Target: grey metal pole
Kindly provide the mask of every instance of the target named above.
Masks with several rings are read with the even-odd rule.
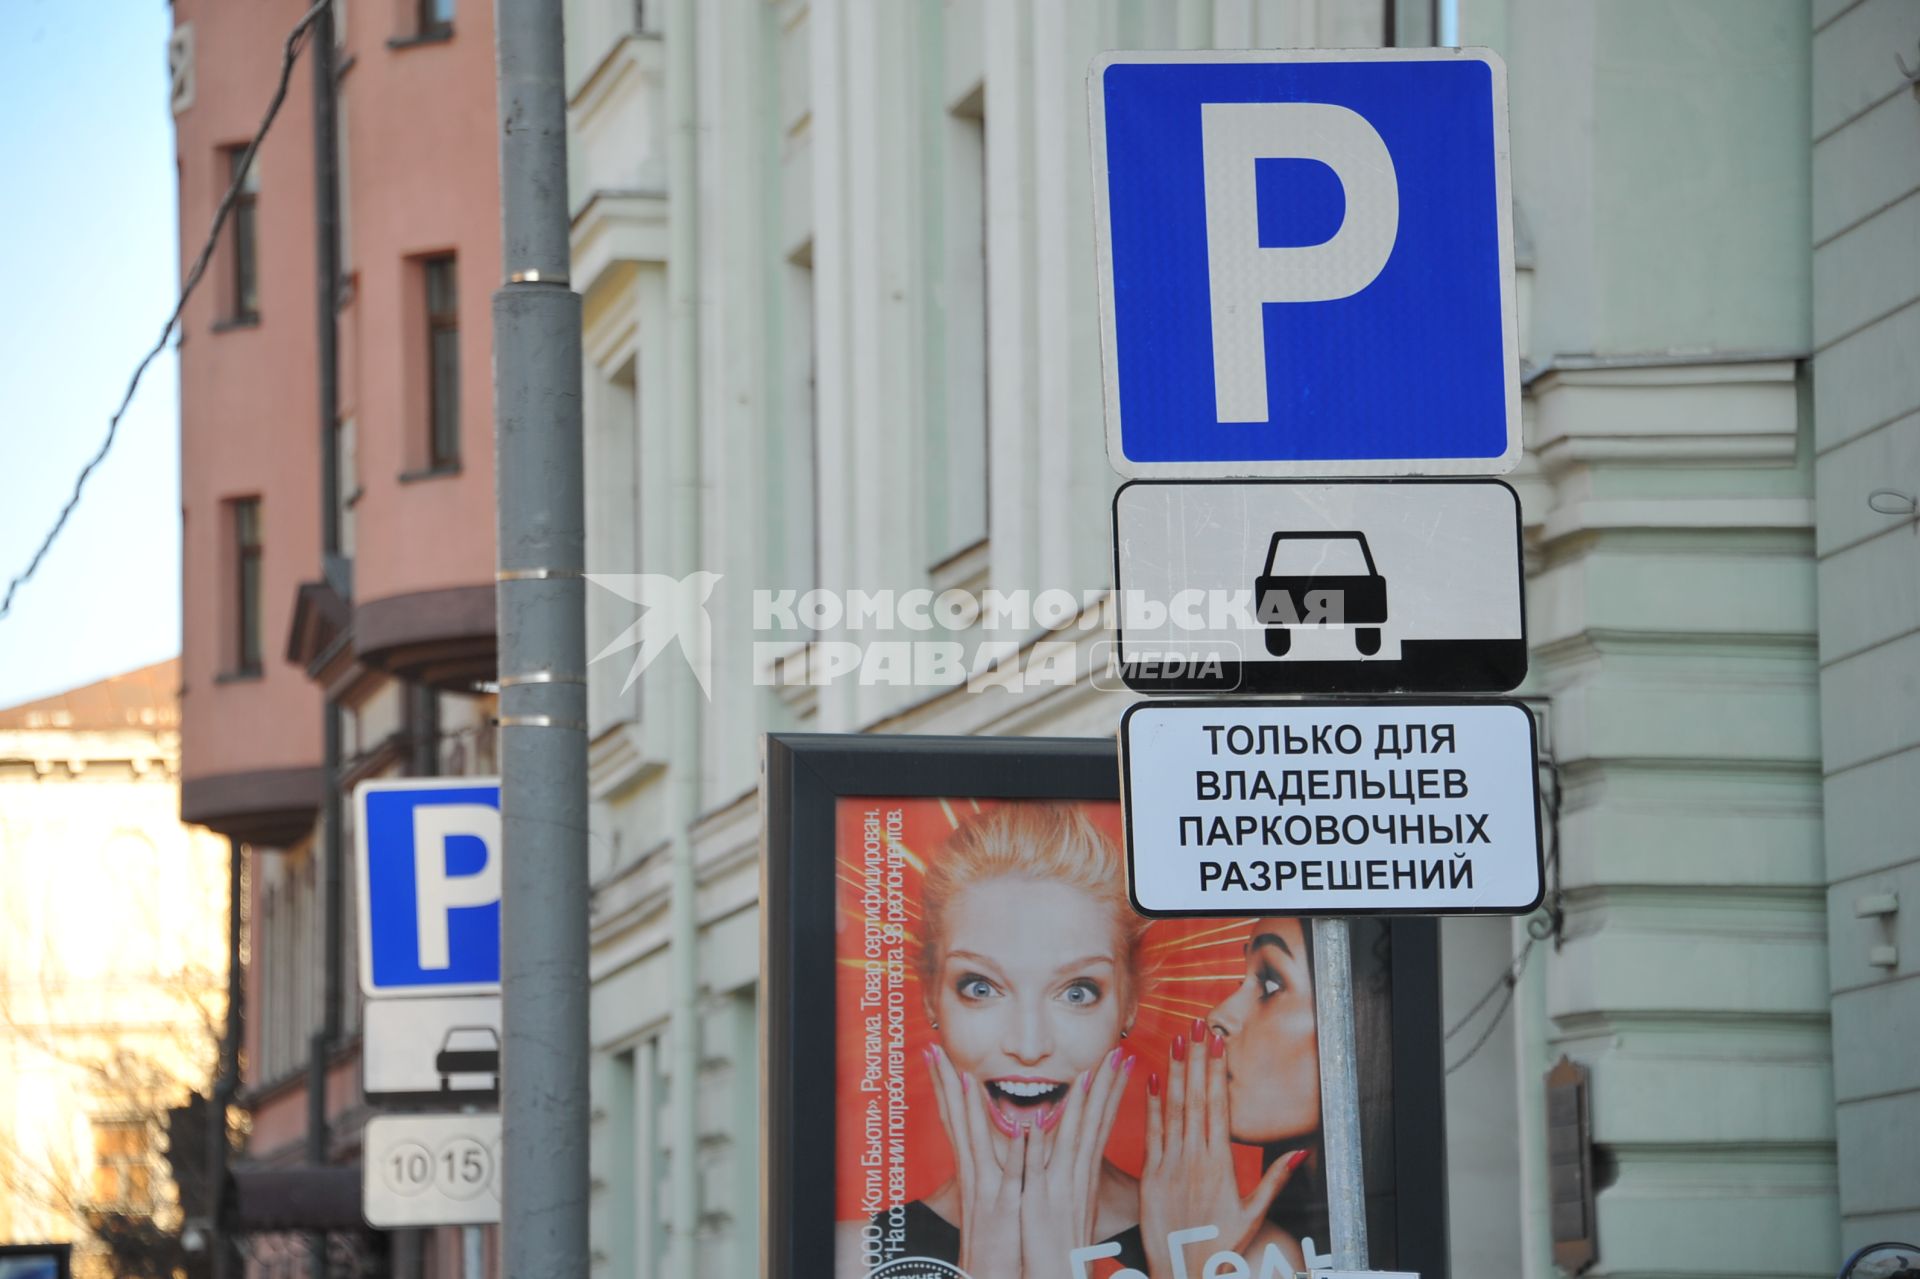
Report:
[[[316,13],[309,40],[314,102],[313,139],[315,238],[317,404],[320,451],[321,576],[346,593],[344,565],[339,555],[338,494],[338,393],[336,292],[338,277],[338,188],[336,135],[335,34],[332,5]],[[343,933],[343,808],[339,786],[342,745],[341,719],[338,704],[329,695],[323,704],[323,789],[319,836],[322,945],[320,1022],[309,1039],[307,1160],[315,1169],[329,1162],[330,1144],[327,1083],[332,1054],[342,1028]],[[319,1279],[328,1274],[325,1233],[311,1236],[310,1274]]]
[[[478,1226],[464,1226],[462,1230],[463,1279],[483,1279],[483,1243],[482,1228]]]
[[[498,557],[497,590],[504,858],[502,879],[503,1115],[502,1273],[508,1279],[586,1279],[588,1272],[588,923],[584,577],[580,299],[570,289],[562,0],[495,0],[504,284],[493,296]]]
[[[1332,1254],[1336,1269],[1365,1270],[1369,1263],[1356,1058],[1349,925],[1344,918],[1326,918],[1313,921],[1314,978],[1321,1087],[1322,1129],[1328,1188]]]
[[[216,1079],[209,1098],[208,1133],[208,1178],[206,1208],[212,1279],[224,1279],[244,1273],[233,1241],[222,1222],[221,1213],[230,1154],[227,1129],[227,1110],[239,1089],[239,1058],[243,1024],[245,987],[241,955],[244,847],[239,839],[230,835],[227,938],[227,999]]]

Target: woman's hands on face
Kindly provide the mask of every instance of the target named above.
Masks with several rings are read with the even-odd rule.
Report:
[[[1057,1123],[1046,1134],[1029,1129],[1024,1159],[1020,1238],[1024,1272],[1029,1278],[1068,1274],[1070,1252],[1095,1240],[1095,1222],[1104,1154],[1135,1059],[1117,1046],[1093,1069],[1072,1082]]]
[[[1211,1252],[1225,1247],[1241,1254],[1259,1231],[1271,1203],[1307,1155],[1300,1150],[1271,1164],[1249,1197],[1241,1199],[1232,1160],[1224,1038],[1196,1018],[1190,1046],[1183,1035],[1173,1042],[1163,1105],[1157,1079],[1149,1079],[1145,1162],[1141,1182],[1142,1231],[1152,1279],[1168,1279],[1175,1274],[1167,1243],[1169,1232],[1209,1225],[1218,1226],[1220,1235],[1207,1244]]]
[[[995,1133],[987,1114],[983,1084],[959,1072],[937,1044],[926,1053],[941,1121],[954,1152],[961,1203],[959,1266],[979,1279],[1021,1279],[1021,1189],[1026,1146],[1040,1144],[1033,1133],[1011,1142]]]
[[[941,1121],[954,1151],[961,1206],[959,1267],[980,1279],[1015,1279],[1064,1273],[1071,1250],[1092,1243],[1104,1154],[1135,1059],[1117,1049],[1073,1083],[1049,1132],[1029,1123],[1013,1140],[998,1134],[989,1118],[984,1086],[957,1070],[937,1045],[926,1053]]]

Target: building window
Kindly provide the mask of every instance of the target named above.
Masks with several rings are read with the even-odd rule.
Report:
[[[944,274],[945,350],[936,354],[943,362],[945,402],[933,406],[939,432],[933,448],[938,464],[927,498],[930,549],[936,570],[987,538],[989,515],[989,458],[988,454],[989,346],[987,203],[987,137],[983,91],[978,87],[945,116]]]
[[[455,0],[416,0],[418,25],[417,34],[419,38],[443,38],[452,35],[455,6]]]
[[[247,147],[225,148],[224,178],[230,187],[238,185],[229,214],[230,243],[228,314],[226,318],[229,323],[253,323],[258,321],[257,227],[258,174],[256,166],[245,163]]]
[[[428,459],[431,470],[456,468],[459,463],[460,400],[459,395],[460,364],[456,258],[452,254],[426,259],[423,263],[427,333],[429,443]]]
[[[153,1206],[151,1174],[153,1161],[150,1127],[143,1119],[93,1122],[94,1163],[92,1185],[92,1207],[135,1212],[149,1211]]]
[[[262,536],[259,498],[232,501],[234,642],[232,669],[235,674],[258,675],[261,669],[261,564]]]

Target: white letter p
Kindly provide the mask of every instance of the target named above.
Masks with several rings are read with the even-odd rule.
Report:
[[[491,905],[501,897],[501,874],[498,853],[501,842],[501,817],[499,809],[484,804],[456,804],[448,805],[422,805],[413,809],[414,861],[419,966],[426,971],[451,967],[448,918],[451,909]],[[447,873],[447,841],[462,836],[479,839],[485,847],[485,858],[478,870],[457,876]]]
[[[1201,104],[1204,180],[1217,419],[1223,422],[1269,421],[1263,303],[1332,301],[1357,293],[1376,279],[1391,254],[1398,230],[1398,186],[1391,157],[1380,134],[1359,114],[1338,104],[1302,103],[1205,103]],[[1322,244],[1294,247],[1260,246],[1255,161],[1262,159],[1311,159],[1331,167],[1345,191],[1345,212],[1337,232]]]

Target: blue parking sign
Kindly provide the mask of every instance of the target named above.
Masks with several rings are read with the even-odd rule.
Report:
[[[1090,94],[1108,450],[1114,468],[1131,477],[1502,474],[1519,461],[1519,395],[1504,64],[1487,50],[1418,49],[1103,54],[1090,73]]]
[[[369,997],[497,993],[500,976],[501,828],[498,779],[438,778],[364,782],[355,790],[355,830],[362,989]]]

